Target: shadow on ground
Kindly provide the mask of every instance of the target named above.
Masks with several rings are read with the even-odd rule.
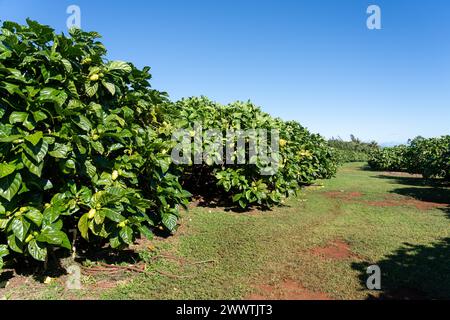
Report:
[[[409,175],[401,176],[386,174],[380,174],[374,177],[377,177],[375,178],[391,180],[393,183],[411,186],[426,186],[440,188],[450,187],[450,183],[443,180],[435,179],[425,179],[419,176],[415,176]]]
[[[433,203],[447,205],[447,207],[441,208],[450,218],[450,183],[440,180],[429,180],[417,177],[399,177],[383,175],[379,175],[378,178],[391,180],[395,183],[404,185],[407,187],[394,189],[390,192],[403,196],[413,198],[420,201]]]
[[[429,299],[450,299],[450,238],[446,238],[429,246],[421,245],[414,245],[406,243],[399,249],[384,259],[374,263],[356,263],[352,264],[353,268],[360,272],[360,277],[361,285],[365,288],[368,275],[366,272],[368,266],[375,264],[379,266],[381,270],[381,281],[382,291],[378,294],[369,294],[368,299],[385,299],[406,300]]]
[[[13,261],[8,261],[3,272],[0,272],[0,288],[5,287],[1,284],[6,284],[7,281],[18,275],[18,276],[31,277],[35,280],[39,282],[43,282],[47,277],[56,278],[67,274],[67,273],[64,267],[61,263],[62,260],[54,254],[51,254],[46,265],[43,263],[24,257],[18,256],[11,260]]]
[[[102,248],[91,248],[87,250],[79,250],[77,256],[74,261],[67,252],[60,251],[49,254],[49,258],[46,264],[19,256],[8,262],[4,271],[0,273],[0,288],[3,288],[8,281],[16,276],[31,277],[36,281],[42,283],[47,277],[58,278],[67,274],[66,268],[75,262],[81,265],[86,264],[105,263],[109,265],[134,264],[143,261],[138,252],[130,249],[120,250],[112,249],[108,247]]]

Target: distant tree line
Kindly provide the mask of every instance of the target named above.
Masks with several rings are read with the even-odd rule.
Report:
[[[346,141],[339,137],[337,138],[331,138],[328,142],[330,146],[334,148],[338,158],[341,163],[356,162],[365,162],[369,160],[369,157],[372,152],[380,148],[376,141],[364,142],[360,139],[351,134],[350,137],[350,141]]]

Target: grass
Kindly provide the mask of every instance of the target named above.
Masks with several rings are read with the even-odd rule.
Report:
[[[88,288],[100,288],[104,281],[119,285],[111,289],[84,290],[69,292],[63,289],[63,284],[40,285],[38,290],[25,292],[19,287],[0,290],[0,294],[10,298],[81,299],[241,299],[261,292],[261,285],[270,286],[275,292],[284,290],[283,285],[285,280],[294,281],[307,291],[323,293],[334,299],[365,299],[375,294],[365,289],[366,267],[372,263],[381,267],[383,291],[375,296],[404,298],[414,294],[430,298],[450,298],[450,275],[446,274],[450,260],[450,230],[449,226],[450,188],[415,177],[389,175],[365,170],[362,163],[345,165],[334,179],[322,182],[324,187],[310,187],[297,197],[289,199],[283,207],[267,212],[255,212],[247,214],[226,212],[217,208],[195,208],[185,214],[178,235],[167,239],[158,238],[151,243],[151,250],[139,247],[141,258],[149,262],[149,271],[157,271],[151,275],[135,274],[113,279],[103,276],[83,278],[83,284]],[[313,254],[315,248],[326,247],[338,239],[349,245],[352,254],[340,260]],[[436,205],[426,209],[414,205],[413,200]],[[173,258],[156,260],[151,258],[162,254]],[[380,206],[387,199],[396,206]],[[347,197],[352,192],[360,194],[356,197]],[[175,276],[158,274],[158,270]]]

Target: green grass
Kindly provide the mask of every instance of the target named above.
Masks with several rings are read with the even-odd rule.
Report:
[[[285,280],[292,280],[311,291],[326,293],[329,297],[337,299],[364,299],[374,293],[364,289],[365,269],[369,264],[379,264],[382,272],[382,285],[387,294],[401,288],[414,289],[427,297],[450,298],[450,276],[446,274],[450,260],[450,247],[449,209],[444,207],[421,210],[408,204],[391,207],[381,207],[368,204],[374,201],[383,201],[388,197],[401,201],[414,198],[426,202],[436,202],[450,205],[450,188],[435,184],[431,185],[419,178],[386,176],[380,173],[364,170],[361,163],[345,165],[334,179],[322,182],[323,188],[313,187],[306,190],[300,195],[287,201],[286,206],[267,212],[255,212],[248,214],[226,212],[220,209],[197,208],[185,213],[179,233],[174,237],[155,240],[156,252],[140,254],[153,262],[149,264],[149,271],[161,270],[177,276],[173,278],[155,273],[151,275],[140,274],[129,277],[127,282],[113,289],[99,291],[95,295],[85,291],[73,294],[71,298],[138,299],[241,299],[258,291],[258,284],[267,284],[276,287]],[[353,254],[346,259],[329,259],[312,254],[312,248],[322,247],[338,239],[347,242]],[[362,192],[361,197],[350,200],[330,197],[327,192]],[[69,298],[55,288],[48,288],[39,293],[40,297],[51,298]],[[183,259],[182,264],[172,259],[151,260],[150,255],[167,254]]]

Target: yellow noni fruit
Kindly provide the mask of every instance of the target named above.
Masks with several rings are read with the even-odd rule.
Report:
[[[117,180],[117,179],[119,176],[119,172],[116,170],[115,169],[112,173],[112,179],[113,181]]]
[[[93,219],[96,213],[96,209],[93,209],[93,208],[89,211],[88,216],[89,219]]]

